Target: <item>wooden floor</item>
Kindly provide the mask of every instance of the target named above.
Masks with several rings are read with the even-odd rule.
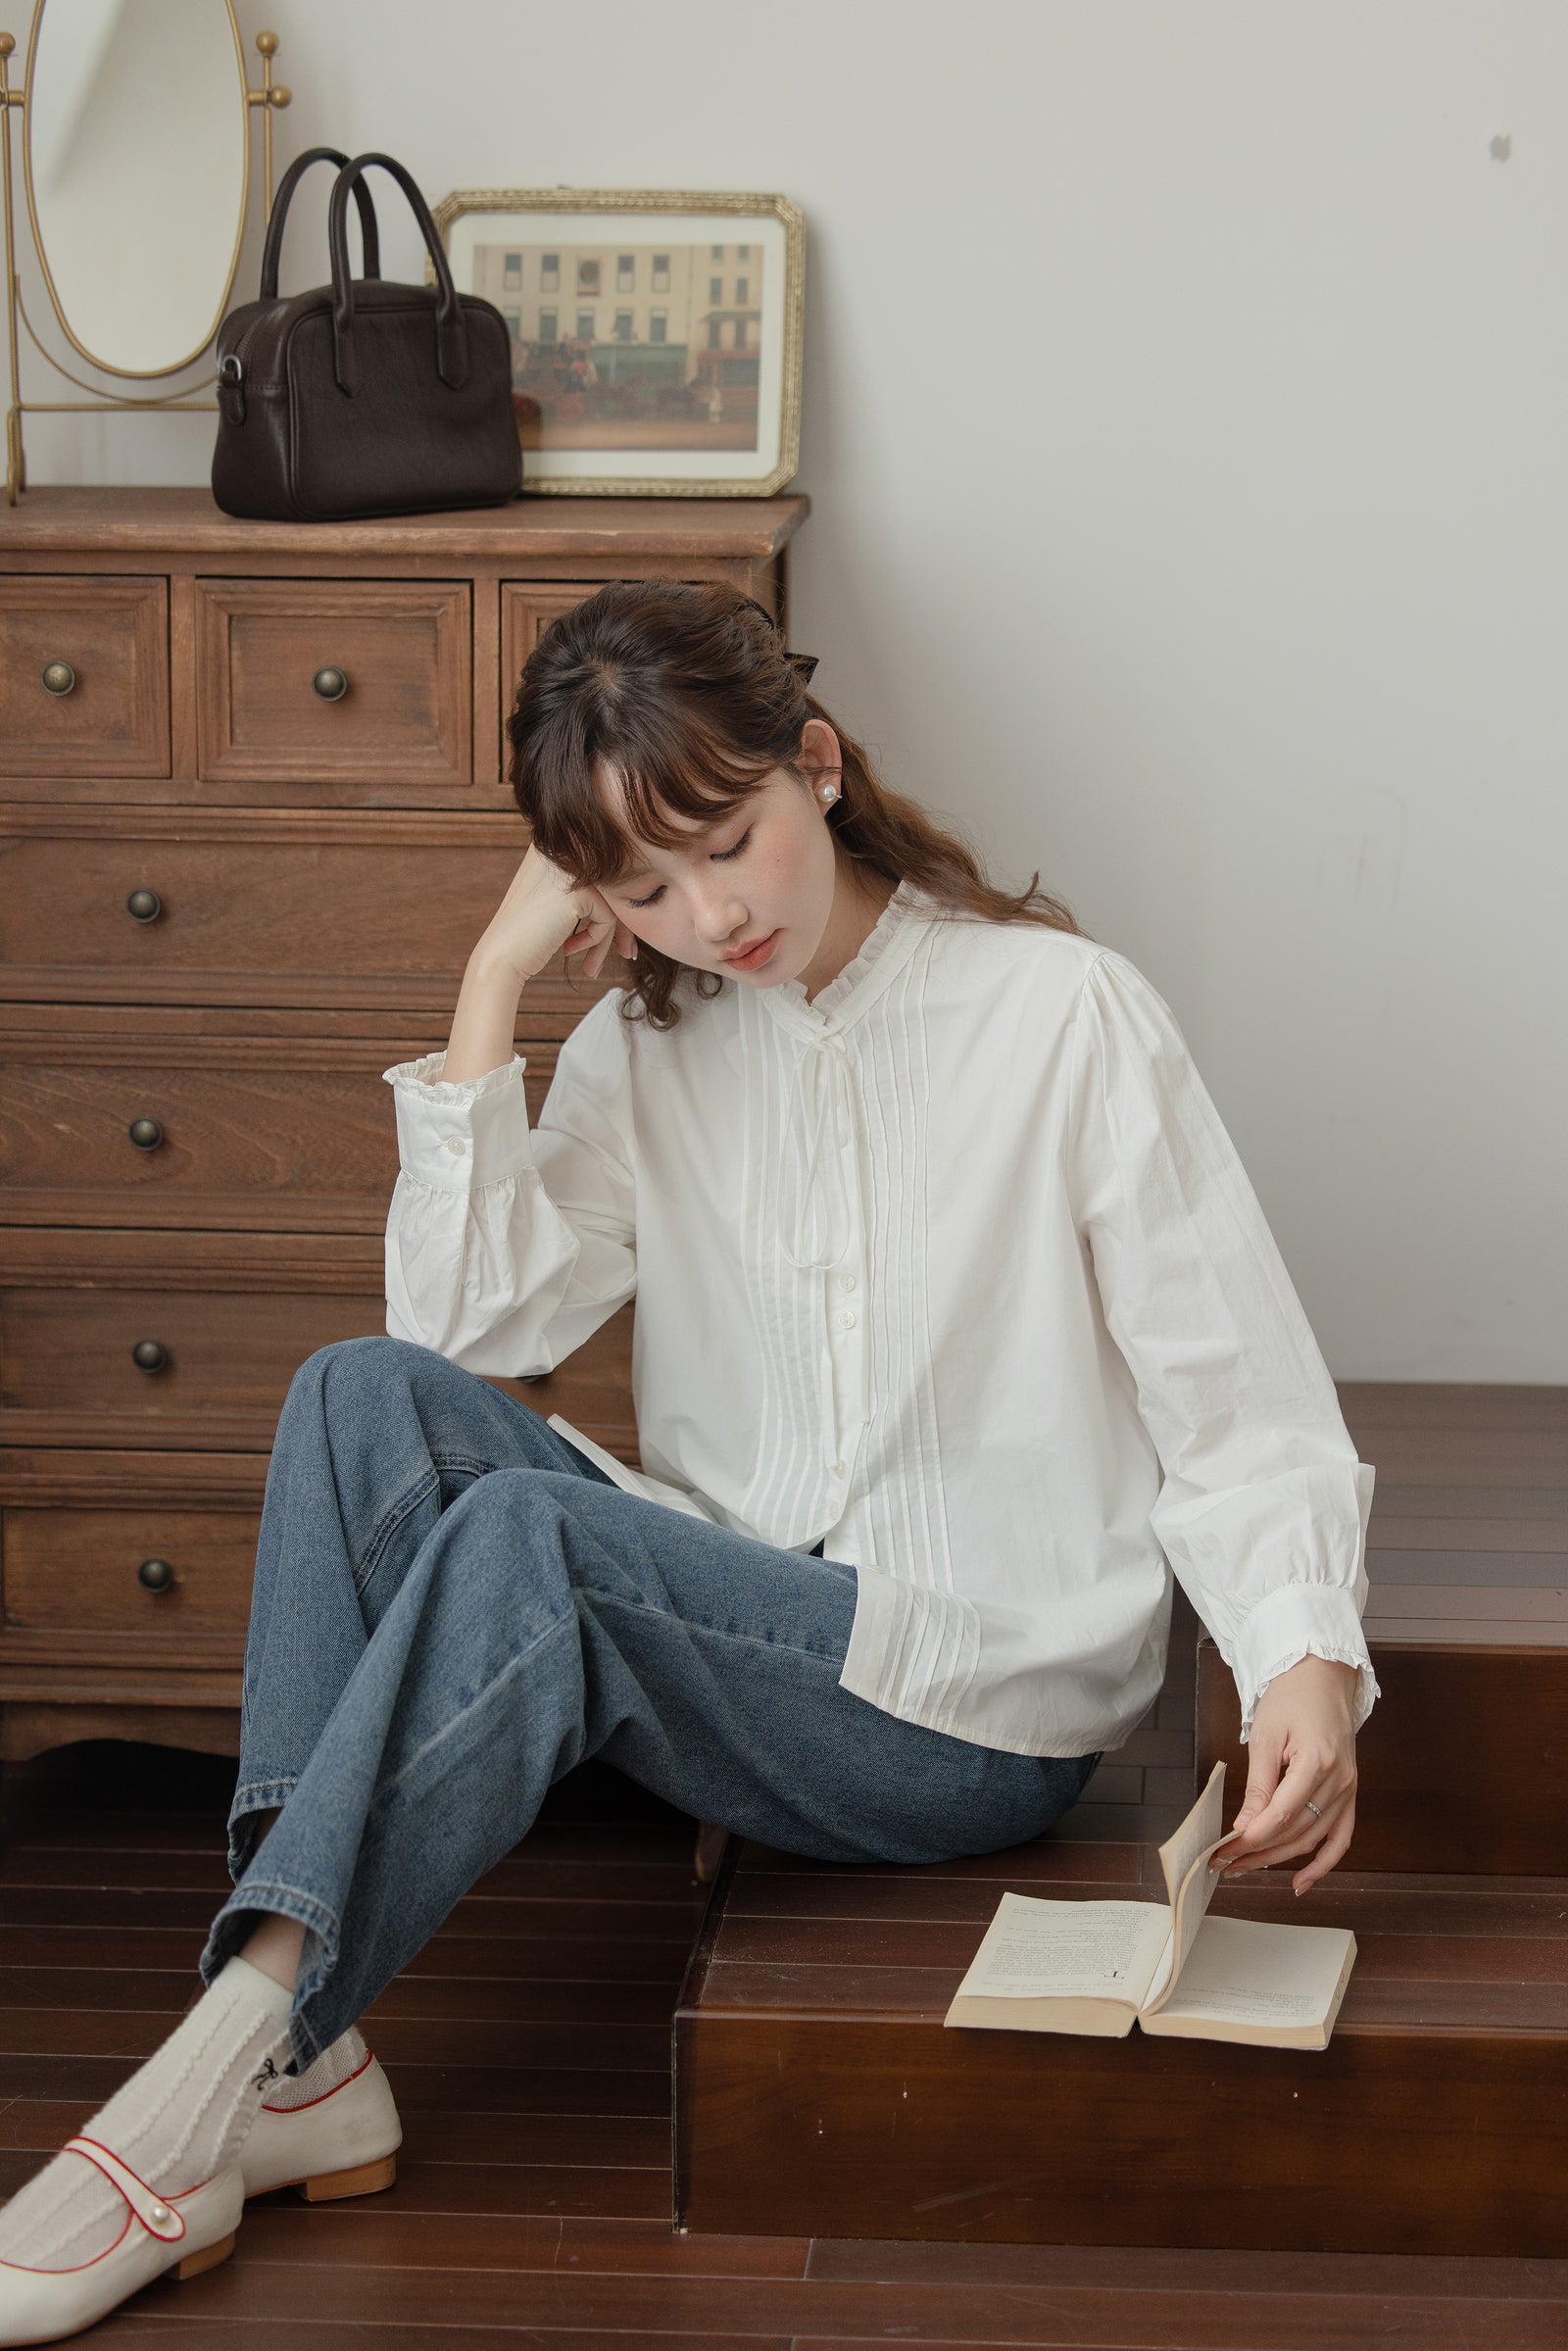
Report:
[[[561,1786],[527,1840],[471,1891],[366,2026],[397,2092],[407,2131],[396,2188],[354,2204],[310,2209],[285,2191],[250,2205],[232,2260],[187,2284],[156,2284],[105,2322],[92,2338],[144,2348],[437,2351],[484,2337],[560,2350],[862,2351],[897,2340],[942,2351],[996,2344],[1153,2351],[1562,2351],[1568,2340],[1568,2262],[864,2242],[831,2238],[672,2236],[668,2023],[703,1899],[691,1870],[692,1824],[594,1765]],[[227,1889],[222,1830],[233,1766],[208,1758],[103,1743],[7,1769],[0,1797],[0,2192],[20,2185],[168,2033],[189,2001],[206,1924]]]

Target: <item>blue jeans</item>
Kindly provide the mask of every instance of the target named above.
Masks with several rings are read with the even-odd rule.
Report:
[[[290,2033],[298,2070],[357,2022],[473,1884],[526,1835],[552,1782],[595,1755],[694,1817],[825,1862],[920,1862],[1006,1847],[1037,1837],[1076,1801],[1100,1755],[1047,1760],[996,1750],[900,1720],[839,1687],[858,1592],[853,1567],[732,1533],[619,1490],[531,1410],[427,1348],[377,1337],[324,1347],[295,1375],[280,1419],[267,1485],[244,1669],[240,1759],[227,1835],[234,1890],[217,1915],[199,1965],[208,1984],[269,1912],[301,1921],[306,1929]],[[258,1852],[255,1814],[277,1807],[280,1814]]]

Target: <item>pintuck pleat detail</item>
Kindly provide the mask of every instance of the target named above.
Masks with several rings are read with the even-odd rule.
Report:
[[[878,1702],[906,1711],[940,1690],[945,1704],[960,1704],[979,1662],[978,1612],[956,1598],[939,1438],[928,1287],[930,1070],[924,1006],[939,926],[901,919],[918,894],[904,892],[891,924],[811,1006],[794,994],[740,993],[738,1005],[745,1099],[744,1217],[759,1245],[748,1255],[751,1305],[761,1365],[762,1419],[755,1473],[743,1505],[747,1523],[780,1547],[804,1548],[848,1517],[847,1550],[898,1584],[901,1602],[879,1684]],[[846,1345],[832,1318],[854,1300],[856,1345]]]

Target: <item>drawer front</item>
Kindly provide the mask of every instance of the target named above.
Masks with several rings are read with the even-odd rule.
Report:
[[[183,1289],[149,1278],[144,1287],[31,1289],[19,1285],[0,1294],[0,1442],[15,1445],[152,1445],[212,1451],[268,1449],[290,1380],[301,1362],[324,1344],[386,1332],[383,1295],[257,1290],[231,1293]],[[549,1377],[494,1383],[545,1418],[558,1410],[622,1458],[637,1458],[629,1381],[634,1307],[628,1302]]]
[[[170,1058],[155,1040],[129,1041],[114,1061],[35,1060],[15,1038],[0,1064],[0,1216],[28,1222],[148,1225],[178,1222],[190,1211],[204,1227],[381,1231],[398,1168],[394,1099],[381,1074],[393,1054],[371,1042],[355,1056],[344,1048],[270,1040],[208,1046],[194,1066]],[[529,1045],[523,1082],[531,1120],[537,1124],[559,1049]]]
[[[0,1304],[5,1323],[0,1350],[0,1409],[7,1413],[72,1412],[164,1422],[206,1414],[275,1416],[298,1364],[322,1345],[386,1330],[382,1297],[264,1293],[223,1295],[163,1289],[152,1282],[143,1290],[9,1291]]]
[[[204,579],[196,583],[198,773],[203,782],[421,786],[471,797],[471,591],[467,582],[257,580]]]
[[[4,1513],[3,1623],[5,1634],[136,1634],[176,1641],[191,1634],[231,1634],[243,1639],[249,1613],[260,1512],[135,1506],[123,1508],[7,1509]]]
[[[540,583],[503,582],[501,588],[501,716],[504,729],[514,702],[523,666],[549,622],[597,592],[603,582],[560,582]],[[510,746],[503,733],[502,761],[504,773],[510,762]]]
[[[171,771],[168,581],[160,576],[110,577],[0,577],[0,777],[167,777]]]
[[[336,1005],[360,1004],[432,1006],[451,1003],[469,953],[507,889],[527,845],[524,831],[498,818],[468,819],[503,847],[439,831],[399,841],[389,815],[384,834],[368,818],[359,832],[341,818],[314,836],[248,823],[140,830],[130,821],[113,834],[51,834],[45,827],[14,828],[0,838],[0,991],[15,1002],[69,996],[123,1002]]]

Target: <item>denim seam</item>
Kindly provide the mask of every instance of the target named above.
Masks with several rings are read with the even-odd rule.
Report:
[[[480,1478],[493,1473],[497,1464],[465,1453],[431,1452],[428,1470],[392,1501],[372,1531],[361,1559],[353,1567],[355,1596],[362,1596],[396,1531],[439,1484],[442,1470],[460,1470]]]
[[[596,1601],[676,1625],[691,1633],[707,1633],[723,1640],[756,1645],[828,1665],[843,1665],[832,1651],[814,1651],[791,1641],[761,1634],[716,1626],[681,1616],[675,1612],[652,1607],[609,1593],[594,1593],[589,1596]]]
[[[378,1565],[388,1543],[398,1528],[439,1485],[439,1474],[433,1461],[424,1473],[398,1495],[372,1530],[361,1559],[352,1562],[353,1586],[357,1597],[362,1594]]]
[[[501,1671],[490,1678],[468,1705],[448,1721],[412,1756],[396,1778],[377,1793],[368,1811],[368,1819],[374,1819],[412,1774],[532,1658],[545,1643],[576,1624],[574,1612],[570,1615],[557,1619],[526,1647],[511,1657]]]
[[[238,1815],[267,1807],[279,1797],[286,1799],[298,1784],[296,1778],[244,1785],[237,1788],[230,1806],[230,1823]]]
[[[235,1789],[225,1830],[225,1859],[232,1880],[236,1886],[259,1849],[259,1842],[252,1840],[250,1853],[236,1866],[244,1825],[258,1812],[267,1809],[282,1809],[297,1785],[297,1779],[251,1784]]]

